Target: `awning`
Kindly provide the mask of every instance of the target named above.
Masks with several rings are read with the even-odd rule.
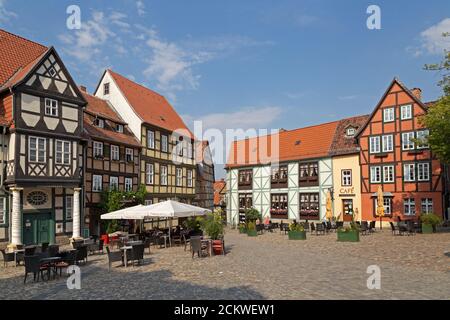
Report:
[[[383,197],[394,197],[394,195],[390,192],[383,192]],[[378,192],[377,194],[376,192],[372,194],[371,197],[378,197]]]

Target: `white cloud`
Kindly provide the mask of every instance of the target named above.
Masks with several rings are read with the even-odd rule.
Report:
[[[136,0],[136,5],[137,11],[139,16],[144,16],[146,13],[145,8],[145,4],[142,0],[138,0],[137,2]]]
[[[445,18],[445,19],[425,30],[420,34],[422,43],[421,49],[413,50],[409,47],[408,50],[413,52],[415,56],[422,54],[424,51],[430,54],[442,54],[444,50],[450,50],[450,37],[443,37],[442,34],[450,31],[450,18]]]
[[[359,96],[355,95],[348,95],[346,96],[339,96],[338,99],[341,100],[346,101],[350,100],[354,100]]]
[[[7,9],[6,8],[6,0],[0,0],[0,23],[3,23],[7,22],[12,18],[17,18],[18,16],[16,13]]]

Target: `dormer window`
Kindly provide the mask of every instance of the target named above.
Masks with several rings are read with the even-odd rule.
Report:
[[[106,95],[109,95],[110,91],[110,84],[108,83],[104,83],[103,87],[104,93],[102,94]]]
[[[355,135],[356,131],[356,129],[352,127],[350,127],[346,129],[346,136],[349,137],[353,137]]]
[[[94,123],[94,125],[100,128],[104,128],[104,120],[99,118],[95,118]]]
[[[119,124],[116,124],[116,132],[123,133],[123,128],[124,130],[123,125]]]

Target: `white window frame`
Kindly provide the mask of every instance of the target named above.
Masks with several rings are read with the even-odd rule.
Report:
[[[401,120],[405,120],[412,119],[412,104],[406,104],[408,105],[403,105],[400,107],[401,115]]]
[[[421,163],[417,163],[417,180],[420,181],[429,181],[430,179],[430,163],[428,162],[419,162]]]
[[[95,118],[94,121],[94,125],[100,128],[104,128],[104,120],[100,118]]]
[[[190,168],[188,171],[187,169],[187,187],[193,187],[193,172]]]
[[[53,99],[47,98],[45,98],[45,115],[54,117],[58,117],[58,101]]]
[[[168,167],[164,165],[163,164],[160,168],[161,174],[161,185],[166,186],[168,185]]]
[[[353,137],[356,133],[356,129],[352,127],[350,127],[346,129],[346,135],[349,137]]]
[[[382,179],[382,175],[381,166],[371,166],[370,169],[370,182],[373,183],[381,183]],[[377,175],[380,178],[376,179],[374,179],[374,177],[376,178]],[[375,172],[376,170],[377,172],[377,173]]]
[[[6,197],[0,197],[0,225],[2,225],[6,224]]]
[[[423,139],[429,136],[429,130],[427,129],[423,129],[425,130],[420,130],[416,132],[416,139],[418,140]],[[428,143],[422,144],[418,142],[416,148],[419,149],[425,149],[429,148],[429,144]]]
[[[110,176],[109,183],[109,189],[112,190],[119,190],[119,178],[116,176]]]
[[[386,165],[388,166],[383,166],[383,182],[386,183],[391,183],[395,182],[395,169],[394,165]],[[390,179],[387,178],[392,178]]]
[[[124,189],[125,192],[129,192],[132,191],[133,185],[133,179],[131,178],[125,178],[125,182]]]
[[[155,149],[155,132],[152,130],[148,129],[147,132],[147,148],[151,149]]]
[[[369,143],[370,153],[373,154],[380,153],[381,151],[381,145],[380,136],[372,136],[371,138],[370,136]]]
[[[352,186],[352,170],[350,169],[345,169],[341,171],[341,182],[342,186]]]
[[[102,142],[94,141],[93,142],[93,157],[103,157],[103,144]]]
[[[415,133],[413,132],[406,132],[402,133],[402,150],[413,150],[415,149],[415,145],[414,141],[415,137]]]
[[[101,175],[93,175],[92,178],[92,191],[95,192],[101,192],[103,189],[103,176]]]
[[[103,94],[105,95],[109,95],[110,93],[110,83],[108,82],[106,83],[104,83],[103,86]]]
[[[72,220],[73,218],[73,202],[74,198],[73,195],[66,195],[66,201],[65,212],[65,216],[66,220]],[[70,207],[69,205],[70,202]]]
[[[161,136],[161,151],[167,153],[168,151],[168,136],[163,134]]]
[[[153,185],[154,183],[154,164],[152,163],[147,163],[146,166],[146,184],[149,185]]]
[[[55,145],[56,150],[55,151],[55,163],[57,164],[70,165],[71,155],[71,143],[70,141],[60,140],[56,140]],[[58,145],[62,146],[60,150],[58,150]],[[67,145],[68,147],[68,151],[64,150]],[[60,160],[58,160],[59,156],[58,156],[60,153]]]
[[[111,155],[110,156],[112,161],[119,161],[120,159],[120,147],[116,145],[111,145],[110,147],[110,151]]]
[[[415,172],[416,167],[415,163],[407,163],[409,164],[404,164],[403,167],[404,172],[403,173],[404,181],[407,182],[412,182],[416,181],[416,170]]]
[[[183,172],[182,168],[176,168],[176,185],[177,187],[181,187],[182,185],[183,176]]]
[[[191,142],[187,142],[187,155],[188,159],[192,159],[193,155],[193,144]]]
[[[124,131],[124,126],[121,124],[116,124],[116,132],[121,133],[125,132]]]
[[[428,214],[433,213],[433,199],[431,198],[422,198],[421,201],[421,213],[424,214]],[[425,206],[425,211],[423,210]]]
[[[33,136],[29,136],[28,143],[28,156],[29,162],[38,163],[46,163],[46,151],[47,139],[45,138]],[[35,149],[31,149],[31,140],[32,140],[35,139]],[[41,150],[40,143],[38,142],[43,141],[43,150]],[[32,156],[34,153],[35,160],[32,160]]]
[[[395,108],[393,107],[389,107],[391,108],[384,108],[383,111],[383,122],[391,122],[395,121]]]
[[[390,197],[385,197],[384,200],[384,205],[385,215],[392,215],[392,200],[394,200]],[[378,203],[377,204],[378,200],[376,197],[374,200],[375,211],[376,210]]]
[[[126,148],[125,151],[125,161],[128,162],[133,162],[134,158],[134,152],[132,148]]]
[[[415,216],[416,214],[416,210],[415,199],[413,198],[406,198],[408,199],[403,199],[403,209],[404,215],[411,216]]]
[[[394,139],[392,134],[388,135],[383,135],[382,138],[382,151],[385,152],[393,152],[394,148]]]

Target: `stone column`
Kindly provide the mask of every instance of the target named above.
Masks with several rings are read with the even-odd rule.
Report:
[[[80,204],[80,194],[81,188],[74,188],[73,203],[73,234],[72,239],[77,239],[81,238],[80,229],[81,229]]]
[[[8,247],[12,248],[16,248],[17,245],[22,245],[22,223],[21,200],[21,192],[24,188],[11,188],[10,190],[12,194],[12,199],[11,222],[11,242]]]

